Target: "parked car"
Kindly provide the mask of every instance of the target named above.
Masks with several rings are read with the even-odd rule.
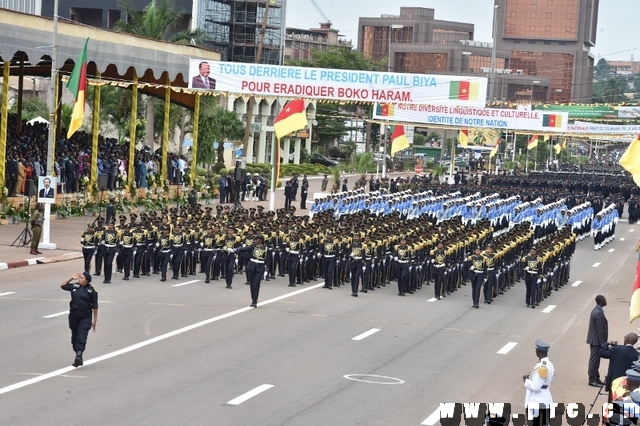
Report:
[[[338,161],[330,159],[323,155],[318,153],[312,153],[309,162],[312,164],[320,164],[329,167],[333,167],[339,165]]]

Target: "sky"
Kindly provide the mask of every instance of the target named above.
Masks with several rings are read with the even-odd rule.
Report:
[[[435,9],[435,19],[464,22],[475,24],[475,40],[491,42],[493,0],[403,0],[393,3],[388,0],[314,0],[326,17],[313,6],[313,0],[287,0],[287,26],[298,28],[319,28],[319,23],[328,20],[357,48],[358,17],[379,17],[383,14],[399,15],[401,6],[408,7],[425,7]],[[602,57],[608,60],[620,60],[629,61],[634,54],[634,60],[640,61],[640,39],[637,35],[637,18],[640,14],[640,0],[600,0],[596,46],[590,50],[597,60]]]

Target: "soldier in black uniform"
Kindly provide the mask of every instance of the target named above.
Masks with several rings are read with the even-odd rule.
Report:
[[[363,271],[363,247],[360,234],[356,232],[353,237],[353,240],[349,247],[349,255],[351,278],[352,297],[357,297],[359,284]]]
[[[435,295],[436,299],[440,300],[442,293],[443,287],[444,274],[446,267],[446,261],[447,255],[442,241],[439,241],[436,249],[431,252],[432,262],[432,274],[435,282],[434,287]]]
[[[526,304],[527,307],[535,308],[538,303],[539,305],[537,292],[538,288],[538,281],[539,275],[542,271],[541,258],[537,256],[537,252],[536,248],[531,248],[529,255],[522,258],[522,261],[525,265]]]
[[[119,224],[115,224],[115,229],[118,233],[120,235],[122,234],[125,228],[126,220],[126,216],[124,215],[120,215],[119,218]],[[116,263],[116,272],[121,273],[123,270],[123,260],[124,258],[118,254],[115,259]]]
[[[336,261],[336,256],[338,256],[339,245],[339,241],[335,239],[330,229],[325,230],[325,236],[321,244],[318,256],[321,256],[322,275],[325,281],[324,288],[332,289],[334,281]]]
[[[82,273],[77,273],[61,284],[63,290],[71,292],[71,296],[69,316],[69,327],[71,330],[71,342],[75,355],[73,366],[78,367],[83,365],[83,353],[86,348],[86,344],[89,330],[93,329],[95,333],[98,316],[98,294],[91,285],[91,276],[89,272],[85,271]]]
[[[173,272],[172,279],[178,279],[181,271],[182,263],[183,258],[186,252],[187,236],[182,233],[182,225],[177,221],[174,225],[173,232],[171,235],[172,259],[172,268]],[[184,276],[186,271],[182,271]]]
[[[470,274],[472,289],[472,299],[474,308],[479,308],[479,299],[481,290],[484,280],[486,265],[484,256],[482,256],[480,247],[476,247],[474,255],[469,258],[470,266],[469,270]]]
[[[406,237],[402,236],[400,239],[400,243],[395,249],[394,256],[397,280],[398,284],[398,296],[405,296],[406,289],[408,278],[409,263],[411,259],[411,254],[407,242]]]
[[[226,236],[224,240],[224,248],[222,254],[222,269],[224,272],[226,283],[226,289],[232,289],[232,282],[234,274],[234,269],[236,262],[236,255],[234,250],[240,246],[240,238],[235,235],[235,230],[232,226],[228,226]]]
[[[92,256],[96,253],[99,241],[96,239],[96,235],[93,224],[87,224],[87,230],[84,231],[81,236],[82,251],[84,259],[84,271],[90,272],[90,267]]]
[[[134,240],[134,247],[133,274],[133,278],[139,278],[141,273],[144,274],[143,267],[143,261],[146,257],[147,245],[147,231],[143,228],[143,224],[140,222],[136,224],[136,228],[132,232]]]
[[[128,223],[123,226],[121,235],[120,236],[120,242],[119,259],[121,259],[123,271],[124,273],[123,280],[129,280],[130,276],[130,271],[132,263],[134,250],[135,250],[135,243],[134,236],[131,230],[131,225],[132,224]]]
[[[205,283],[209,283],[212,273],[212,269],[213,261],[215,253],[215,237],[213,233],[213,226],[209,226],[207,229],[205,234],[201,237],[200,242],[200,246],[202,254],[202,263],[205,275]]]
[[[169,225],[164,225],[161,230],[161,234],[158,238],[158,260],[157,264],[161,274],[161,281],[166,281],[167,271],[168,265],[171,258],[172,243],[172,239],[170,233],[170,229]]]
[[[107,224],[107,230],[104,231],[101,243],[104,255],[104,270],[105,274],[103,283],[110,284],[112,274],[114,257],[118,255],[118,246],[120,239],[119,233],[115,229],[115,225],[113,220]]]
[[[252,254],[247,265],[247,275],[249,282],[252,302],[250,307],[256,308],[258,301],[260,285],[262,279],[265,279],[267,274],[265,264],[268,253],[268,249],[264,244],[264,240],[262,235],[256,235],[253,239],[253,244],[235,250],[241,253],[246,252]]]
[[[484,288],[484,303],[491,304],[496,286],[497,283],[496,278],[496,272],[495,270],[496,266],[495,262],[496,260],[495,255],[493,252],[493,247],[489,245],[486,247],[484,255],[485,259],[486,269],[486,280]]]
[[[104,232],[107,229],[104,225],[104,220],[102,217],[98,217],[97,222],[97,227],[94,229],[97,248],[95,254],[95,274],[93,274],[97,276],[101,275],[104,253],[104,247],[99,243],[102,241]]]

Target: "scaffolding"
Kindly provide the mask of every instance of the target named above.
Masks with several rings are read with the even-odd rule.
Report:
[[[266,4],[269,1],[269,8],[261,62],[265,64],[279,64],[283,13],[282,0],[208,0],[204,0],[202,29],[203,27],[209,38],[208,47],[221,53],[221,60],[235,62],[255,63]]]

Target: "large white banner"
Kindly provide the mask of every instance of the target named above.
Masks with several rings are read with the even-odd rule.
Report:
[[[225,62],[207,61],[191,58],[189,72],[189,88],[261,96],[321,99],[345,101],[372,102],[398,102],[435,103],[453,105],[484,106],[486,100],[487,78],[458,76],[396,73],[350,70],[343,70]]]
[[[579,134],[592,135],[620,135],[637,136],[640,132],[640,125],[611,125],[577,121],[567,127],[567,133],[579,135]]]
[[[376,104],[373,119],[398,121],[412,123],[422,123],[440,126],[467,128],[487,128],[511,130],[525,130],[543,133],[556,133],[566,131],[568,122],[568,112],[548,112],[532,110],[522,110],[487,108],[479,108],[464,106],[456,106],[416,103],[400,103],[396,104]]]

